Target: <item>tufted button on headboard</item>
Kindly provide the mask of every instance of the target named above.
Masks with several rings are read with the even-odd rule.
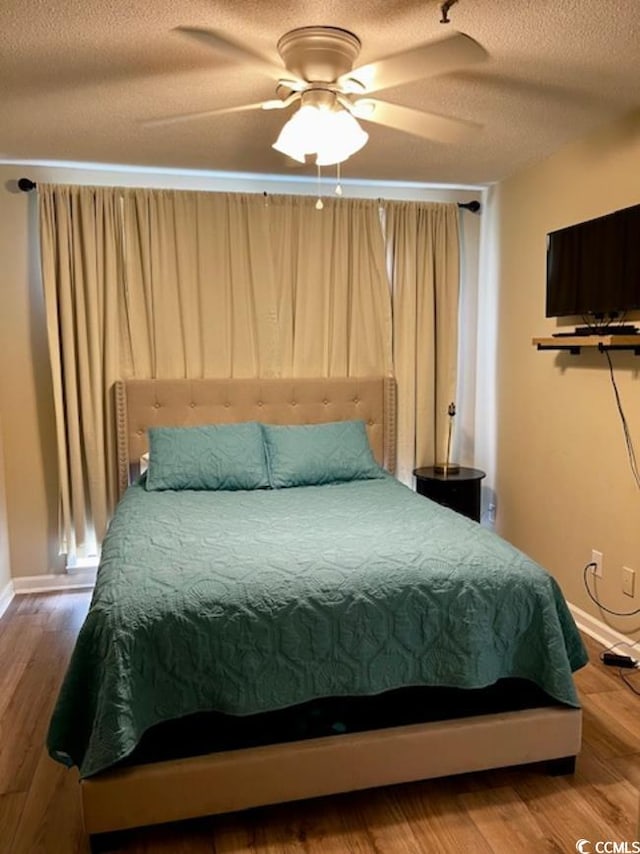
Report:
[[[304,424],[359,419],[365,422],[372,450],[378,462],[391,472],[395,472],[396,452],[396,414],[395,379],[388,377],[366,378],[286,379],[125,380],[115,383],[119,477],[120,493],[124,491],[143,454],[148,450],[147,429],[153,426],[189,426],[250,421],[277,424]]]

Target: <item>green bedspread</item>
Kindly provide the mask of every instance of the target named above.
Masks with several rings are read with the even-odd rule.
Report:
[[[374,694],[410,684],[481,688],[509,676],[529,678],[562,703],[578,706],[571,673],[587,661],[582,642],[558,586],[547,572],[492,532],[418,495],[388,476],[382,479],[321,486],[239,492],[147,492],[142,485],[132,485],[119,505],[104,544],[96,588],[51,721],[47,745],[53,758],[79,766],[82,776],[94,775],[131,753],[145,730],[157,723],[208,709],[243,716],[329,696]]]

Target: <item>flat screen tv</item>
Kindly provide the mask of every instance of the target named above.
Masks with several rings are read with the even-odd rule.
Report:
[[[626,312],[640,308],[640,204],[550,233],[547,240],[547,272],[546,317],[576,316],[602,318],[622,318]]]

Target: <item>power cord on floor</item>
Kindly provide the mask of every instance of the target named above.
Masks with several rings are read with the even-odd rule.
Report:
[[[623,668],[618,668],[618,675],[622,682],[635,694],[640,696],[640,691],[623,671]],[[606,654],[615,650],[622,645],[633,646],[621,641],[609,647],[601,652],[599,657],[600,661],[604,663]],[[634,668],[636,669],[640,668],[640,665],[637,659],[632,659],[635,663]]]
[[[640,696],[640,690],[637,689],[629,678],[619,669],[619,675],[624,684],[635,694]]]

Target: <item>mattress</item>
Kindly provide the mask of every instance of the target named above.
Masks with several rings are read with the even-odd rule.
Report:
[[[146,732],[154,725],[210,710],[238,717],[270,712],[325,697],[364,697],[411,686],[437,686],[476,690],[506,678],[528,679],[561,704],[579,706],[571,673],[588,661],[581,639],[557,583],[545,570],[491,531],[418,495],[388,476],[380,479],[286,489],[227,492],[147,492],[143,481],[130,487],[117,509],[104,543],[98,578],[88,616],[82,628],[51,721],[47,744],[52,758],[79,766],[82,777],[92,776],[130,756]]]

